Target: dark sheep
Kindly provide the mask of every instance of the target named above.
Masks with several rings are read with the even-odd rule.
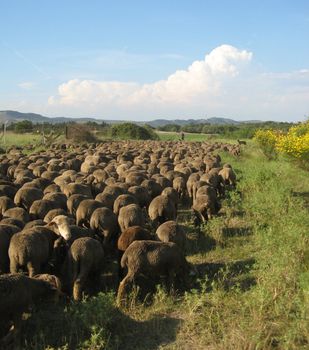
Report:
[[[73,296],[74,300],[79,301],[82,297],[82,293],[86,287],[86,283],[90,278],[97,283],[99,282],[100,274],[103,268],[103,264],[104,254],[103,249],[99,241],[89,237],[83,237],[75,240],[69,249],[67,258],[65,264],[65,270],[67,274],[65,278],[65,282],[69,282],[69,288],[73,290]]]
[[[104,207],[100,207],[95,210],[92,214],[90,221],[90,228],[96,232],[99,236],[103,237],[104,243],[105,246],[113,243],[117,236],[119,232],[119,228],[118,224],[117,217],[109,208]]]
[[[42,226],[34,226],[34,227],[26,229],[13,235],[11,239],[8,252],[10,260],[10,273],[17,273],[20,267],[26,267],[30,277],[41,272],[41,270],[47,264],[49,259],[51,258],[54,242],[59,236],[52,230]],[[66,239],[71,238],[65,229]]]
[[[57,208],[49,211],[45,216],[43,220],[46,223],[50,223],[56,216],[61,215],[67,215],[67,213],[64,209],[58,208]]]
[[[101,202],[91,199],[84,199],[79,205],[76,212],[76,223],[78,226],[85,225],[89,228],[90,223],[90,219],[93,212],[98,208],[103,207],[103,205]]]
[[[33,220],[38,219],[44,219],[44,218],[50,210],[55,209],[59,206],[58,205],[56,202],[45,199],[40,199],[33,202],[29,210],[29,214],[31,219]]]
[[[20,228],[20,230],[24,228],[25,223],[22,221],[21,220],[9,217],[5,218],[3,218],[0,222],[0,224],[5,225],[11,225],[16,226]]]
[[[9,209],[3,213],[3,217],[6,218],[13,218],[19,220],[25,224],[25,223],[29,221],[29,215],[25,209],[17,207],[15,207]]]
[[[183,226],[179,225],[176,221],[170,220],[160,225],[156,231],[156,235],[160,241],[165,242],[173,242],[177,244],[179,248],[183,251],[185,250],[186,238],[185,232]]]
[[[113,210],[116,215],[118,215],[121,208],[130,204],[137,204],[138,206],[138,200],[132,195],[128,194],[124,194],[117,197],[114,203]]]
[[[8,251],[11,238],[13,234],[20,231],[20,228],[12,225],[8,225],[0,224],[0,274],[7,273],[9,272],[9,264],[10,264],[9,260]]]
[[[200,195],[202,196],[197,197],[195,202],[192,207],[193,210],[196,217],[197,221],[199,224],[207,222],[214,215],[217,213],[217,209],[215,204],[214,202],[209,196],[205,195]]]
[[[0,215],[2,216],[6,210],[7,210],[14,207],[15,205],[12,199],[6,196],[1,196],[0,199]]]
[[[22,207],[28,210],[34,201],[37,200],[41,199],[43,197],[43,193],[42,190],[34,187],[30,188],[25,188],[21,187],[17,192],[14,198],[14,202],[16,206]]]
[[[43,199],[52,201],[57,203],[57,208],[61,208],[65,210],[67,210],[67,198],[63,193],[57,192],[55,193],[48,193],[44,195]]]
[[[68,210],[71,215],[76,215],[76,211],[79,205],[83,200],[88,199],[90,198],[86,196],[81,194],[72,194],[67,200],[67,206]]]
[[[50,300],[55,298],[58,294],[57,288],[50,283],[44,280],[31,278],[23,275],[24,274],[6,274],[0,276],[0,328],[4,333],[0,334],[1,340],[1,345],[6,348],[12,340],[15,342],[21,326],[23,312],[27,311],[31,305],[35,304],[42,300]],[[15,330],[9,331],[12,322]]]
[[[119,212],[118,221],[120,228],[121,232],[122,232],[131,226],[143,226],[144,224],[144,217],[143,212],[139,205],[135,204],[131,204],[121,208]]]
[[[177,211],[175,205],[169,197],[164,195],[159,195],[153,199],[149,206],[148,211],[149,216],[155,226],[169,220],[175,220],[177,215]]]
[[[166,276],[168,280],[168,287],[171,288],[176,278],[187,284],[189,272],[190,270],[189,265],[180,249],[176,244],[171,242],[167,243],[154,241],[144,240],[146,241],[134,241],[127,249],[121,259],[121,267],[129,269],[125,277],[121,282],[119,286],[117,298],[119,304],[121,304],[125,298],[127,291],[127,287],[132,284],[139,275],[143,275],[151,279],[155,277]]]

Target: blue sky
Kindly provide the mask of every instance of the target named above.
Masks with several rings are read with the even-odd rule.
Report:
[[[51,116],[94,116],[99,118],[148,120],[161,117],[182,118],[223,116],[241,120],[247,119],[278,120],[303,120],[309,113],[309,1],[180,1],[44,1],[11,1],[0,1],[0,110],[10,109],[36,112]]]

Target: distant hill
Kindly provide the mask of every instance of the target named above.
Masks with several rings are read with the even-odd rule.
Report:
[[[58,117],[52,118],[33,113],[23,113],[15,111],[8,110],[4,111],[0,111],[0,123],[3,123],[7,121],[10,123],[16,122],[24,120],[28,120],[34,123],[55,123],[76,122],[80,123],[93,122],[101,123],[104,122],[112,124],[126,122],[119,120],[106,120],[87,117],[81,118],[62,117]],[[135,122],[138,124],[147,124],[153,127],[159,127],[164,126],[168,124],[176,124],[182,126],[190,124],[218,124],[222,125],[227,124],[232,124],[260,122],[261,121],[244,121],[240,122],[235,120],[221,117],[212,117],[214,118],[202,119],[176,119],[172,120],[164,119],[156,119],[151,121],[147,121]]]
[[[6,110],[8,111],[0,111],[0,122],[3,123],[6,121],[10,122],[8,123],[16,122],[24,120],[28,120],[34,123],[45,123],[43,122],[52,123],[56,123],[75,122],[84,123],[90,121],[97,122],[99,123],[103,121],[98,119],[85,117],[86,118],[76,118],[62,117],[58,117],[52,118],[43,116],[39,114],[31,113],[21,113],[21,112]]]

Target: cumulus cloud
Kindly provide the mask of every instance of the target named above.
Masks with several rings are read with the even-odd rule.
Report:
[[[124,106],[128,106],[143,103],[158,103],[160,104],[168,102],[177,103],[188,103],[198,96],[208,94],[216,94],[223,80],[237,76],[239,72],[239,68],[242,63],[250,61],[253,54],[245,50],[241,50],[229,45],[222,45],[213,50],[200,61],[195,61],[185,70],[179,70],[169,76],[167,79],[148,84],[141,85],[137,83],[85,80],[74,79],[60,85],[58,89],[58,96],[53,96],[49,98],[49,104],[76,105],[81,105],[85,103],[93,105],[116,104]]]
[[[133,117],[145,120],[155,118],[160,116],[183,117],[219,116],[233,117],[237,119],[270,119],[287,120],[308,114],[309,108],[309,69],[303,69],[295,72],[279,73],[260,72],[251,64],[253,53],[246,50],[241,50],[230,45],[221,45],[206,54],[203,60],[194,61],[187,69],[176,71],[165,79],[151,83],[145,84],[134,82],[104,81],[73,79],[59,85],[57,95],[49,97],[48,102],[50,112],[54,113],[76,115],[88,114],[111,118],[128,119]]]

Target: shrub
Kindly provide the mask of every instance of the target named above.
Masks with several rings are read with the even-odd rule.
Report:
[[[270,159],[274,158],[278,153],[287,156],[292,159],[307,167],[308,167],[309,157],[309,121],[306,121],[290,128],[287,133],[283,134],[282,132],[271,130],[258,130],[255,134],[254,139],[259,145],[266,156]]]
[[[156,140],[159,138],[158,137],[154,131],[148,126],[144,126],[144,127],[131,123],[120,123],[122,124],[117,124],[113,125],[111,131],[111,135],[113,138],[124,139],[145,140]]]
[[[309,121],[295,126],[290,128],[290,129],[286,135],[280,135],[277,140],[276,147],[279,152],[299,161],[304,163],[309,161]]]
[[[88,142],[92,143],[97,141],[96,137],[94,136],[89,127],[85,125],[75,124],[70,124],[66,126],[66,137],[68,140],[72,140],[74,142]]]
[[[254,140],[256,141],[267,158],[272,159],[276,157],[277,155],[276,145],[278,134],[278,133],[272,130],[261,130],[261,129],[256,132],[254,136]]]

